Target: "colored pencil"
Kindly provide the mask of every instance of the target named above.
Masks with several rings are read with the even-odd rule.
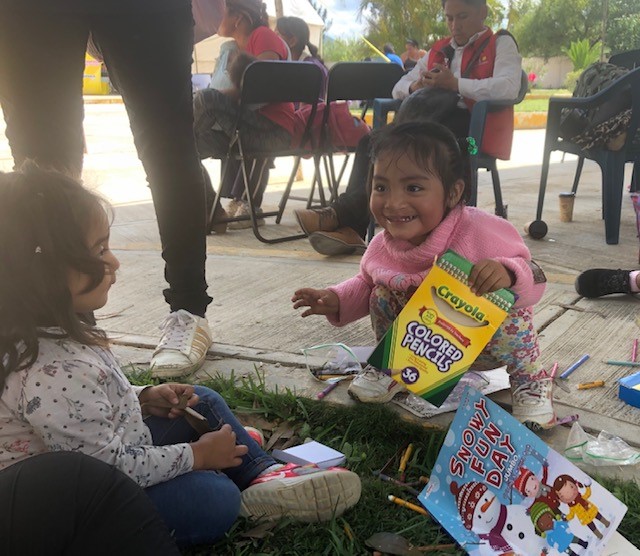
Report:
[[[392,495],[388,495],[388,500],[398,505],[412,510],[423,515],[427,516],[429,515],[425,509],[421,507],[411,503],[403,499],[396,497]]]
[[[572,374],[575,370],[589,359],[589,355],[585,354],[577,361],[568,367],[565,371],[560,374],[560,379],[565,379]]]
[[[638,339],[634,339],[632,349],[632,353],[631,360],[632,362],[636,362],[637,358],[638,343]]]
[[[610,365],[619,366],[640,367],[640,362],[625,361],[609,360],[605,360],[604,363]]]

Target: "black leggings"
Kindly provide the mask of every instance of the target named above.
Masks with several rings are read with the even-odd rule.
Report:
[[[78,452],[53,452],[32,457],[14,464],[0,472],[0,553],[4,556],[87,556],[171,556],[180,554],[154,506],[141,487],[118,470],[101,461]]]

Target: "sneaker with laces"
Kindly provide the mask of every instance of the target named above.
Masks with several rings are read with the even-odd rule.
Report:
[[[208,349],[212,343],[211,333],[206,319],[192,314],[185,310],[179,310],[169,314],[161,326],[163,332],[162,337],[153,355],[151,362],[151,376],[158,378],[172,378],[183,377],[194,372],[202,366]]]
[[[228,229],[235,230],[247,229],[252,227],[251,219],[243,220],[228,223]],[[247,201],[238,201],[239,205],[234,216],[238,217],[243,216],[250,217],[250,209]],[[263,217],[261,219],[262,211],[261,207],[256,209],[257,225],[260,227],[265,225],[265,221]]]
[[[590,269],[580,274],[575,281],[575,290],[582,296],[588,298],[597,298],[606,295],[618,293],[625,294],[632,294],[629,281],[631,271],[618,269]]]
[[[294,210],[294,214],[302,230],[308,235],[320,231],[325,231],[330,232],[338,229],[339,225],[337,215],[335,211],[332,207],[314,209],[300,209]]]
[[[359,501],[361,493],[361,483],[358,475],[346,469],[333,467],[324,470],[314,465],[301,466],[291,463],[276,470],[257,477],[242,493],[240,516],[273,521],[287,515],[299,521],[311,523],[327,521],[341,515]]]
[[[385,403],[389,401],[398,393],[405,391],[405,387],[386,374],[368,366],[364,370],[355,376],[348,388],[348,394],[353,398],[364,403]]]
[[[535,375],[522,373],[511,375],[510,380],[512,400],[512,415],[533,431],[552,428],[556,423],[556,417],[553,405],[553,380],[544,370]]]

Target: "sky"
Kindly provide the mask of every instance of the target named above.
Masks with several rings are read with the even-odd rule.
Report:
[[[363,35],[365,28],[364,18],[358,19],[358,11],[360,0],[319,0],[319,3],[323,4],[327,9],[329,17],[332,21],[332,25],[327,34],[332,37],[340,37],[345,38]]]
[[[344,38],[358,36],[364,33],[365,25],[363,19],[357,20],[358,14],[359,0],[321,0],[321,2],[327,9],[329,17],[332,21],[332,25],[327,34],[333,37],[342,37]]]

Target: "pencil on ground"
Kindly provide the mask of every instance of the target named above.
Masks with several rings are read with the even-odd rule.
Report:
[[[404,507],[413,511],[421,514],[427,516],[429,515],[427,511],[423,508],[407,501],[403,499],[396,497],[392,495],[388,495],[388,500],[400,506]]]
[[[600,380],[597,381],[595,381],[584,383],[579,384],[577,387],[578,390],[590,389],[604,386],[606,381]]]

